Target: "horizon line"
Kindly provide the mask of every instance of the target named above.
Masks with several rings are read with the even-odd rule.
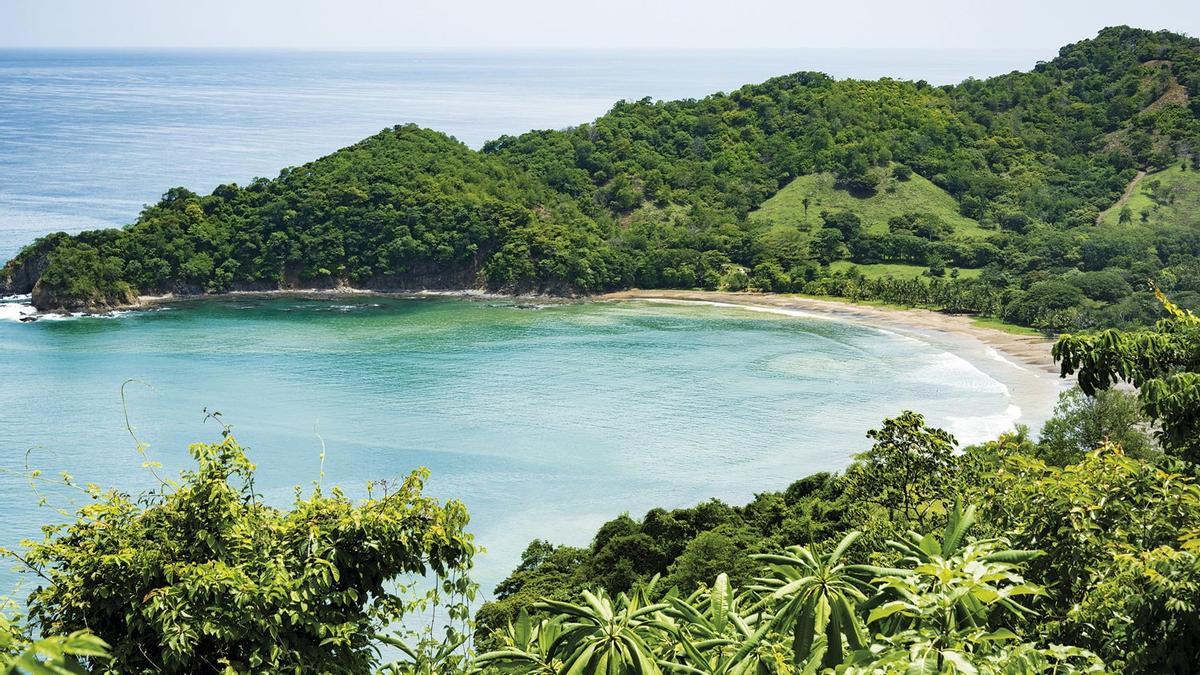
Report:
[[[774,51],[856,51],[999,52],[1026,52],[1053,49],[1056,53],[1064,45],[990,47],[970,46],[927,47],[917,46],[677,46],[506,46],[420,46],[397,48],[371,48],[316,46],[133,46],[89,45],[76,46],[58,45],[0,45],[0,51],[129,52],[293,52],[370,53],[502,52],[613,52],[646,51],[672,52],[703,51],[753,52]]]

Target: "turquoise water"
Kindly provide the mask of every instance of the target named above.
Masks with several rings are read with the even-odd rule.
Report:
[[[839,469],[868,445],[863,433],[889,415],[911,407],[954,429],[986,435],[980,421],[1006,417],[1014,400],[1002,378],[921,339],[843,322],[719,307],[638,302],[549,305],[536,310],[494,300],[338,297],[321,299],[245,298],[196,301],[110,318],[78,318],[22,323],[0,319],[0,456],[7,467],[19,469],[29,448],[32,464],[49,474],[68,469],[77,479],[134,490],[151,485],[124,427],[119,389],[128,378],[128,408],[138,434],[171,472],[186,464],[186,443],[218,438],[218,426],[203,422],[205,408],[222,412],[261,469],[257,487],[273,502],[286,504],[294,485],[310,485],[319,475],[320,436],[326,444],[325,483],[358,489],[368,480],[402,475],[420,465],[432,469],[431,493],[464,500],[473,514],[473,530],[489,551],[478,572],[488,590],[509,570],[530,538],[583,544],[600,523],[627,510],[637,517],[653,506],[684,506],[713,496],[738,503],[815,471]],[[10,546],[56,514],[42,507],[18,476],[2,474],[0,481],[0,545]]]

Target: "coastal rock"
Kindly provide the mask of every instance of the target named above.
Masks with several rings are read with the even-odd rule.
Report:
[[[0,268],[0,295],[22,295],[31,293],[34,287],[48,266],[50,254],[63,241],[70,238],[64,233],[57,233],[39,239],[25,248],[14,258]]]
[[[139,304],[139,298],[136,292],[126,286],[109,294],[97,292],[86,297],[61,295],[40,280],[32,286],[31,301],[34,307],[40,311],[63,312],[86,312],[90,313],[103,312]]]

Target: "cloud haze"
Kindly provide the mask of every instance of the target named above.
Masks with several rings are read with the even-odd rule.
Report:
[[[382,50],[483,48],[642,47],[1005,47],[1048,48],[1088,37],[1104,26],[1122,24],[1200,34],[1200,4],[1194,1],[1063,0],[954,1],[942,0],[830,2],[759,0],[451,0],[413,2],[406,0],[3,0],[0,4],[0,47],[99,47],[302,48]]]

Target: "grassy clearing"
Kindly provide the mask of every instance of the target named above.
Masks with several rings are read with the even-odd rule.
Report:
[[[1115,205],[1104,212],[1099,220],[1102,225],[1112,227],[1152,227],[1170,224],[1200,226],[1200,171],[1183,170],[1178,163],[1169,168],[1147,175],[1138,183],[1126,205],[1129,209],[1130,223],[1120,224],[1120,214],[1124,207]]]
[[[860,196],[836,187],[834,176],[828,173],[799,176],[750,214],[750,221],[762,224],[816,230],[820,225],[820,211],[848,210],[857,214],[863,221],[866,231],[874,233],[885,233],[890,218],[911,213],[927,213],[937,217],[954,228],[954,236],[969,239],[982,238],[988,234],[977,222],[960,214],[956,200],[951,195],[919,175],[913,174],[909,180],[900,181],[887,174],[879,188],[871,196]],[[803,201],[806,197],[810,200],[806,218]]]
[[[866,277],[870,279],[890,277],[900,279],[905,278],[920,277],[927,271],[928,267],[916,265],[884,263],[876,264],[856,264],[849,261],[837,261],[829,265],[830,272],[843,272],[851,267],[855,267]],[[977,277],[982,273],[982,269],[959,268],[959,278],[968,279]],[[947,274],[947,279],[950,273],[948,267]]]

